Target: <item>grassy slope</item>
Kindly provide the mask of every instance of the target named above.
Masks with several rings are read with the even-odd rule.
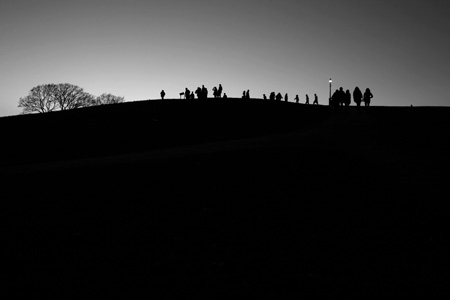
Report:
[[[0,120],[0,126],[13,129],[5,137],[11,147],[3,147],[2,175],[8,192],[13,192],[12,201],[5,203],[7,213],[8,258],[18,263],[15,285],[20,290],[59,294],[84,295],[94,287],[98,293],[134,295],[153,294],[170,299],[191,294],[213,298],[228,298],[236,293],[286,295],[372,294],[381,291],[393,293],[410,292],[423,285],[438,294],[444,290],[449,267],[444,260],[448,251],[446,204],[450,141],[448,137],[450,109],[444,108],[399,108],[377,107],[359,113],[335,114],[325,107],[233,99],[226,101],[191,102],[177,101],[131,103],[42,116],[22,116]],[[46,136],[49,127],[58,129]],[[29,157],[30,149],[38,158]]]

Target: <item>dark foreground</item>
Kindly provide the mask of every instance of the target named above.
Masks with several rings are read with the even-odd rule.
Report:
[[[397,108],[375,107],[363,112],[333,113],[329,108],[256,101],[229,100],[208,102],[167,101],[135,103],[42,116],[22,116],[0,120],[2,131],[8,131],[3,141],[1,162],[3,227],[6,273],[15,296],[52,299],[110,298],[196,299],[279,298],[324,296],[332,299],[355,295],[360,297],[415,294],[424,299],[450,293],[448,191],[450,160],[450,108]]]

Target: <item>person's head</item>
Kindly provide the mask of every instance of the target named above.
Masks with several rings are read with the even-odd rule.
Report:
[[[340,86],[339,91],[343,91],[343,87],[341,87]]]
[[[370,89],[368,88],[366,88],[366,92],[370,92]]]
[[[346,93],[350,93],[350,92],[347,88]]]

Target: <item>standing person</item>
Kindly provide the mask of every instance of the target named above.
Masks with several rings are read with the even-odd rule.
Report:
[[[166,95],[163,89],[160,93],[162,101],[163,100],[164,100],[165,95]]]
[[[271,100],[275,100],[276,96],[275,97],[275,92],[271,92],[269,98]]]
[[[372,97],[373,99],[373,94],[371,92],[369,88],[368,87],[365,91],[363,98],[364,103],[365,101],[365,106],[369,107],[371,100]]]
[[[318,105],[319,103],[318,102],[318,98],[317,94],[314,94],[314,100],[313,105],[316,104]]]
[[[222,93],[223,89],[221,84],[219,84],[218,93],[218,97],[221,98],[222,97]]]
[[[358,110],[361,104],[363,95],[362,94],[361,89],[360,91],[359,87],[355,87],[354,91],[353,92],[353,100],[356,104],[357,106],[357,108]]]
[[[309,105],[309,97],[307,93],[306,96],[306,100],[305,104],[308,105]]]
[[[279,101],[281,101],[283,97],[282,97],[281,93],[278,93],[276,96],[276,100]]]
[[[202,89],[199,87],[198,87],[195,92],[196,96],[197,94],[197,99],[202,99]]]
[[[191,92],[190,91],[188,88],[185,88],[185,94],[184,92],[185,99],[190,99]]]
[[[284,100],[286,101],[284,102],[288,102],[288,93],[286,93],[285,96]]]
[[[298,93],[294,99],[296,102],[297,103],[299,103],[299,98]]]
[[[244,90],[242,95],[242,99],[245,99],[246,97],[246,91]]]
[[[345,93],[342,86],[341,88],[340,86],[338,93],[338,98],[339,106],[344,106],[345,102]]]
[[[351,95],[349,90],[347,89],[345,93],[345,105],[346,107],[350,106],[351,102]]]
[[[250,99],[250,94],[248,89],[245,95],[246,100],[247,99]]]
[[[208,91],[207,89],[203,84],[202,87],[201,91],[202,99],[207,99],[208,95]]]
[[[339,91],[340,90],[336,89],[331,98],[330,104],[332,105],[330,106],[337,108],[339,105]]]
[[[263,94],[263,99],[266,100],[267,100],[267,98],[266,94]]]

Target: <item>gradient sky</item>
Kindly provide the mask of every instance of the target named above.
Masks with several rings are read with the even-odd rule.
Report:
[[[187,87],[192,90],[204,84],[209,90],[220,83],[229,97],[240,97],[243,90],[250,89],[250,97],[261,98],[263,93],[277,92],[288,93],[291,100],[298,94],[303,103],[306,95],[318,94],[320,103],[327,103],[329,88],[328,79],[333,77],[333,90],[341,86],[352,91],[356,85],[363,89],[370,87],[374,95],[373,104],[393,106],[446,106],[450,104],[446,89],[450,84],[450,2],[437,0],[419,1],[397,0],[386,1],[360,0],[323,1],[279,0],[86,0],[1,0],[0,8],[0,116],[19,114],[18,101],[35,86],[48,83],[72,83],[95,95],[106,92],[125,97],[126,101],[157,99],[162,88],[166,91],[166,98],[179,98],[179,93]]]

